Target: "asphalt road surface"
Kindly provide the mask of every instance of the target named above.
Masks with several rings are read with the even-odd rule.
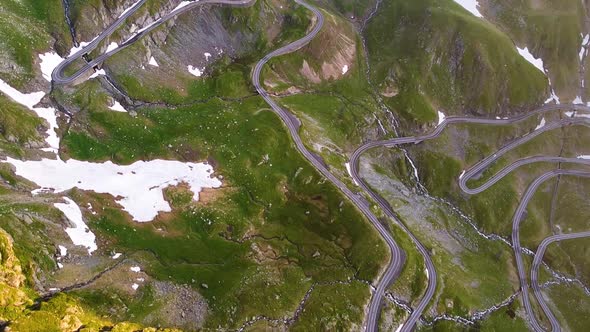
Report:
[[[575,170],[568,170],[558,169],[546,173],[535,179],[531,185],[527,189],[521,200],[513,218],[512,237],[513,249],[515,254],[522,294],[526,311],[530,322],[535,331],[542,332],[544,330],[537,321],[532,309],[529,297],[528,288],[524,263],[522,259],[522,249],[520,245],[519,232],[520,223],[523,218],[528,203],[533,196],[539,186],[544,182],[554,177],[561,175],[584,177],[590,178],[590,172]],[[552,313],[549,318],[554,331],[559,331],[559,323]]]
[[[68,57],[57,66],[52,73],[52,83],[61,85],[72,84],[96,66],[102,63],[112,56],[128,47],[155,29],[169,20],[198,6],[210,4],[211,5],[220,4],[238,7],[246,7],[254,4],[257,0],[206,0],[194,1],[187,5],[178,9],[172,11],[154,22],[150,25],[141,29],[134,35],[114,49],[104,53],[93,59],[87,63],[75,73],[71,76],[67,77],[64,73],[65,69],[74,62],[83,56],[93,51],[100,43],[103,40],[114,32],[124,23],[126,19],[134,14],[148,0],[141,0],[132,7],[111,24],[98,36],[87,45],[77,52]]]
[[[284,122],[299,152],[322,174],[337,187],[360,209],[382,236],[389,248],[391,255],[390,261],[385,271],[381,276],[370,301],[365,324],[367,331],[372,332],[377,330],[378,320],[381,306],[386,288],[399,276],[405,262],[405,254],[394,240],[389,231],[372,212],[369,206],[362,196],[352,191],[329,171],[323,162],[319,160],[306,148],[301,139],[298,132],[300,125],[299,121],[291,114],[279,106],[267,93],[260,82],[260,75],[264,66],[271,58],[296,51],[311,41],[321,29],[324,22],[324,17],[318,9],[300,0],[295,1],[313,12],[316,17],[315,27],[303,38],[270,53],[258,62],[253,71],[252,80],[256,89],[272,109]]]
[[[552,331],[556,332],[561,331],[561,329],[555,316],[546,303],[543,297],[538,280],[538,271],[545,253],[547,246],[554,242],[590,237],[590,231],[586,231],[584,232],[555,235],[545,238],[538,247],[534,257],[531,269],[531,284],[536,298],[543,311],[548,318],[551,324]],[[528,314],[532,316],[532,313]]]
[[[564,104],[560,105],[545,105],[531,112],[510,118],[498,119],[493,119],[469,117],[448,117],[430,133],[422,136],[394,138],[387,140],[368,142],[357,149],[352,155],[350,161],[351,172],[354,179],[380,206],[387,215],[397,221],[398,225],[411,237],[424,259],[429,278],[427,290],[420,302],[400,329],[401,332],[411,331],[435,293],[436,287],[436,272],[428,251],[423,246],[399,219],[385,200],[371,189],[364,180],[360,177],[358,169],[361,155],[371,149],[378,147],[386,147],[393,148],[403,144],[418,144],[424,141],[439,137],[448,124],[474,124],[497,125],[509,125],[521,122],[541,113],[561,110],[566,111],[581,111],[590,112],[590,108],[583,105]],[[477,163],[459,179],[460,188],[470,194],[477,194],[490,187],[504,176],[520,166],[534,162],[565,162],[590,165],[590,160],[574,158],[547,157],[543,156],[531,157],[520,160],[502,170],[486,183],[478,188],[474,189],[468,188],[466,184],[469,179],[479,174],[504,154],[522,144],[547,131],[570,125],[581,125],[590,126],[590,119],[582,117],[568,117],[562,120],[545,125],[503,147],[499,151]],[[519,278],[521,283],[526,282],[524,271],[519,269]],[[520,244],[516,244],[514,249],[518,260],[520,253]],[[567,174],[574,171],[563,171]]]
[[[322,27],[324,22],[324,17],[320,11],[304,2],[295,1],[313,12],[316,17],[316,22],[312,30],[304,37],[270,53],[258,62],[253,72],[252,79],[257,91],[271,107],[274,112],[283,120],[297,148],[314,167],[342,191],[373,224],[384,239],[390,251],[391,259],[377,286],[370,303],[367,318],[367,330],[372,331],[376,330],[378,317],[385,290],[399,274],[405,262],[405,254],[395,242],[387,229],[371,211],[370,207],[363,197],[351,191],[327,169],[326,165],[311,152],[307,150],[302,142],[298,132],[300,123],[293,115],[284,110],[271,99],[260,83],[260,76],[262,68],[271,58],[296,51],[307,44],[315,37]],[[136,12],[147,0],[142,0],[115,21],[96,38],[83,48],[66,59],[56,67],[52,74],[52,80],[54,84],[72,84],[96,66],[115,54],[126,48],[168,20],[197,6],[207,4],[223,4],[235,6],[248,6],[253,4],[256,0],[202,0],[173,11],[146,27],[114,49],[99,56],[88,63],[71,76],[66,77],[64,72],[67,67],[84,55],[91,52],[108,36],[118,29],[125,20]]]
[[[268,94],[260,83],[260,75],[263,67],[272,58],[296,51],[310,42],[322,28],[324,21],[321,11],[301,0],[294,0],[312,12],[316,17],[316,22],[312,30],[304,37],[270,53],[258,62],[253,71],[252,80],[255,87],[258,92],[285,124],[299,152],[323,175],[346,195],[370,221],[384,239],[390,250],[391,258],[374,291],[367,313],[366,330],[372,332],[377,330],[378,321],[385,290],[399,275],[405,261],[404,253],[394,240],[386,227],[372,212],[369,205],[361,195],[353,192],[329,171],[324,162],[305,147],[298,133],[300,122],[290,113],[280,107]],[[398,138],[364,144],[353,153],[350,162],[352,176],[362,189],[375,200],[387,216],[393,219],[412,239],[424,259],[428,275],[428,287],[422,299],[401,328],[401,332],[411,331],[433,296],[436,288],[437,275],[428,251],[400,220],[387,202],[372,190],[360,176],[358,170],[360,156],[368,150],[377,147],[395,147],[401,144],[417,143],[438,137],[447,125],[459,123],[498,125],[507,125],[517,123],[539,113],[557,110],[579,110],[590,111],[585,105],[546,105],[532,112],[508,119],[487,119],[468,117],[448,117],[431,133],[423,136]],[[63,75],[66,68],[84,55],[90,53],[108,36],[116,30],[148,0],[141,0],[122,15],[86,46],[60,63],[52,73],[53,84],[71,84],[110,57],[126,48],[167,21],[197,6],[208,4],[223,4],[233,6],[248,6],[254,4],[256,0],[204,0],[192,2],[185,6],[174,10],[138,32],[115,49],[100,55],[86,64],[70,77]],[[475,189],[468,188],[466,184],[469,179],[479,174],[502,155],[546,131],[570,125],[589,125],[589,120],[582,118],[568,118],[546,125],[507,145],[494,154],[476,164],[462,176],[459,182],[461,189],[470,194],[476,194],[485,190],[518,167],[535,162],[558,162],[590,164],[590,161],[576,158],[571,158],[536,156],[519,160],[503,169],[483,185]],[[545,174],[535,180],[524,195],[513,220],[513,246],[515,252],[525,307],[535,330],[543,331],[531,311],[519,240],[518,227],[530,199],[539,185],[554,176],[563,175],[590,177],[590,172],[570,170],[556,170]],[[588,236],[589,232],[555,236],[546,239],[539,248],[540,256],[539,261],[530,273],[535,274],[546,246],[553,241]],[[550,320],[554,331],[559,331],[559,325],[555,318],[543,301],[538,300]],[[531,278],[534,288],[538,286],[536,278]]]

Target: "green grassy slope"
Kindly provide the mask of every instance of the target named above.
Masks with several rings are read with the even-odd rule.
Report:
[[[71,48],[71,38],[65,20],[61,0],[49,0],[45,1],[27,0],[19,1],[7,0],[2,2],[2,9],[0,13],[0,44],[1,54],[0,77],[18,88],[22,87],[31,82],[35,77],[40,78],[39,72],[34,65],[40,61],[37,54],[48,50],[52,47],[61,53]]]
[[[484,15],[494,22],[514,40],[521,47],[527,46],[536,57],[542,58],[556,93],[561,97],[562,101],[570,101],[579,95],[580,79],[579,75],[580,65],[579,54],[584,34],[588,33],[586,18],[586,7],[583,2],[572,0],[547,0],[527,1],[489,0],[484,3]]]
[[[438,109],[450,114],[498,115],[521,110],[542,101],[547,89],[547,82],[543,75],[518,55],[512,41],[497,28],[483,20],[478,19],[450,0],[440,1],[419,0],[384,2],[381,10],[370,23],[366,32],[372,70],[371,74],[386,102],[401,118],[405,126],[436,122]]]

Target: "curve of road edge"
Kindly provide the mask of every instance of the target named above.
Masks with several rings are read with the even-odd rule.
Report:
[[[538,270],[541,264],[543,257],[548,245],[554,242],[590,237],[590,231],[585,231],[585,232],[562,234],[550,236],[544,239],[540,244],[536,251],[531,269],[531,284],[536,298],[543,311],[550,321],[553,331],[560,331],[560,327],[556,318],[546,303],[541,292],[541,289],[538,282]]]
[[[218,4],[227,5],[237,7],[247,7],[254,4],[257,0],[195,0],[183,6],[178,7],[142,29],[119,45],[118,47],[102,54],[88,62],[71,76],[67,77],[64,74],[66,68],[84,55],[93,51],[103,40],[114,32],[124,23],[127,18],[131,16],[146,3],[147,0],[140,0],[125,12],[112,23],[98,36],[75,53],[69,56],[57,66],[52,73],[52,83],[64,85],[73,83],[91,69],[100,64],[115,54],[130,46],[143,37],[169,20],[198,6],[209,4],[211,5]]]
[[[381,197],[372,191],[360,176],[358,172],[359,159],[364,152],[377,147],[386,147],[391,148],[403,144],[417,144],[424,141],[436,138],[441,135],[447,125],[461,123],[496,125],[507,125],[521,122],[533,116],[541,113],[559,110],[566,111],[581,111],[590,112],[590,108],[583,105],[565,104],[561,105],[546,105],[528,113],[505,119],[492,119],[469,117],[448,117],[430,133],[422,136],[394,138],[387,140],[369,142],[358,148],[353,154],[350,161],[352,176],[359,185],[370,194],[389,215],[395,216],[388,203]],[[590,161],[577,158],[538,156],[524,158],[515,162],[501,170],[480,187],[473,189],[467,187],[467,181],[477,175],[507,152],[547,131],[566,126],[575,125],[590,126],[589,118],[567,118],[540,127],[507,145],[476,164],[459,177],[459,187],[468,194],[475,194],[483,192],[518,167],[537,162],[560,162],[590,165]],[[585,177],[590,177],[590,173],[580,171],[559,170],[543,174],[530,186],[523,198],[513,220],[513,245],[519,273],[519,279],[523,293],[523,297],[527,314],[530,318],[531,324],[536,331],[543,331],[532,313],[527,290],[526,278],[521,256],[521,249],[518,236],[518,225],[526,208],[526,203],[532,196],[536,188],[535,184],[539,185],[549,178],[560,175],[573,175]],[[416,309],[400,330],[409,331],[419,318],[422,312],[434,293],[436,282],[432,285],[429,278],[429,288]],[[558,322],[551,313],[547,315],[554,331],[560,331]],[[399,219],[394,218],[404,230],[408,229]],[[413,237],[407,230],[420,250],[421,243]],[[426,255],[425,259],[427,263],[430,257]]]
[[[566,163],[590,166],[590,160],[578,158],[572,158],[552,156],[540,156],[528,157],[517,160],[500,170],[480,186],[474,189],[467,188],[466,182],[479,175],[500,157],[509,151],[529,141],[543,132],[570,125],[579,125],[590,126],[590,122],[584,118],[572,119],[568,118],[551,123],[511,142],[503,147],[495,153],[481,160],[460,176],[459,185],[464,192],[471,195],[480,193],[489,188],[511,172],[520,167],[530,164],[540,162]],[[522,292],[524,307],[532,327],[535,331],[540,332],[544,330],[534,313],[530,300],[524,264],[522,258],[522,250],[519,235],[520,224],[526,212],[527,205],[541,184],[554,177],[563,175],[583,177],[590,177],[590,172],[558,169],[544,173],[532,182],[523,196],[513,217],[512,241],[519,277],[519,281]],[[536,267],[532,266],[531,275],[531,283],[540,306],[551,324],[551,331],[556,332],[562,331],[559,322],[543,300],[537,280],[538,266],[542,261],[535,256],[539,260]],[[556,239],[565,239],[576,238],[576,234],[556,235]],[[538,249],[544,252],[546,244],[542,242]]]
[[[258,92],[272,109],[282,120],[286,126],[298,150],[316,169],[345,194],[370,221],[384,239],[390,250],[391,257],[388,265],[381,276],[370,301],[365,324],[367,332],[373,332],[377,330],[378,321],[381,305],[386,288],[399,276],[405,261],[405,255],[403,251],[394,240],[389,231],[371,211],[368,203],[358,194],[354,193],[328,170],[324,163],[306,148],[301,139],[298,132],[300,125],[299,121],[290,113],[279,106],[268,94],[260,82],[260,74],[265,64],[272,58],[297,51],[312,40],[322,28],[324,21],[324,16],[318,9],[300,0],[295,1],[314,13],[317,20],[312,30],[304,37],[268,54],[258,62],[253,71],[252,80],[255,87]]]

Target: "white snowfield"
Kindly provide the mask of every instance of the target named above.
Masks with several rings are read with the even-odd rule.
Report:
[[[188,65],[187,68],[190,74],[191,74],[197,77],[201,77],[202,75],[202,70],[204,71],[204,67],[201,71],[201,69],[191,66],[193,65]]]
[[[47,142],[50,148],[42,149],[55,153],[56,159],[48,159],[24,161],[8,158],[0,162],[13,164],[17,174],[34,182],[43,188],[34,190],[33,194],[45,191],[63,192],[75,187],[85,190],[111,194],[136,221],[143,222],[152,221],[160,211],[171,211],[170,205],[164,200],[162,189],[183,182],[188,184],[193,192],[194,198],[198,200],[198,194],[203,187],[215,188],[221,186],[221,182],[216,178],[211,176],[213,170],[211,166],[204,163],[187,163],[165,160],[139,161],[131,165],[117,165],[109,161],[104,163],[96,163],[74,160],[62,161],[57,154],[61,142],[55,131],[58,127],[56,109],[35,107],[45,95],[43,91],[25,94],[15,89],[0,79],[0,92],[45,119],[49,124]],[[84,223],[81,210],[73,200],[63,197],[66,203],[53,204],[76,226],[65,229],[74,244],[86,247],[90,253],[97,249],[95,238]],[[122,111],[122,106],[116,102],[110,109]]]
[[[165,160],[138,161],[130,165],[118,165],[109,161],[102,163],[93,163],[71,159],[66,161],[50,159],[43,159],[39,161],[22,161],[8,157],[7,162],[15,166],[16,174],[34,182],[43,188],[34,191],[34,193],[45,192],[62,192],[75,188],[110,194],[115,197],[117,202],[138,222],[148,222],[154,219],[159,212],[170,212],[171,208],[163,195],[163,189],[183,182],[188,184],[194,195],[194,199],[198,201],[198,194],[202,188],[216,188],[221,186],[221,181],[210,175],[213,171],[212,166],[202,163],[187,163]]]
[[[476,0],[453,0],[457,3],[470,12],[477,17],[483,17],[483,16],[479,11],[477,8],[478,6],[478,1]]]
[[[49,130],[47,131],[48,137],[46,138],[49,148],[42,149],[45,151],[55,152],[59,147],[59,139],[55,131],[58,127],[57,124],[57,120],[54,108],[33,107],[38,104],[45,95],[43,91],[26,94],[24,94],[12,87],[2,80],[0,78],[0,91],[7,96],[23,106],[36,113],[40,117],[46,120],[49,125]]]
[[[115,42],[111,42],[107,47],[106,52],[109,52],[118,48],[120,46]]]
[[[118,101],[114,101],[114,104],[111,106],[109,106],[109,110],[110,109],[117,112],[127,112],[127,111]]]
[[[88,78],[90,79],[95,78],[99,76],[106,76],[106,73],[104,69],[101,69],[96,71]]]
[[[49,82],[53,81],[51,77],[53,71],[64,59],[57,54],[53,52],[47,52],[39,55],[40,61],[41,59],[40,65],[43,77]]]
[[[544,64],[542,59],[540,58],[536,58],[532,55],[528,49],[528,47],[522,48],[518,48],[517,46],[518,53],[526,60],[538,69],[545,74]]]
[[[69,236],[74,244],[77,245],[83,246],[87,249],[89,254],[96,250],[97,248],[95,235],[88,229],[82,218],[82,212],[76,203],[68,197],[62,197],[67,203],[55,203],[54,206],[64,213],[64,214],[75,226],[64,229]]]
[[[155,67],[159,67],[159,65],[153,56],[151,56],[149,61],[148,64]]]

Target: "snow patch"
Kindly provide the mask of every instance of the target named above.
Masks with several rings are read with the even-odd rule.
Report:
[[[192,2],[194,1],[182,1],[172,12],[179,10],[184,7],[188,5]]]
[[[349,163],[345,163],[345,166],[348,173],[353,180],[355,184],[355,185],[359,186],[359,185],[356,181],[352,175],[352,174],[351,170],[350,165]]]
[[[349,69],[348,65],[344,65],[342,68],[342,73],[343,75],[347,73]]]
[[[63,212],[66,217],[74,224],[74,227],[69,227],[65,230],[68,235],[74,244],[86,247],[89,254],[96,250],[97,248],[95,235],[88,229],[82,218],[82,212],[76,203],[68,197],[62,197],[67,203],[55,203],[54,206],[58,209]]]
[[[536,58],[532,55],[528,49],[528,47],[522,48],[518,48],[517,46],[518,53],[526,60],[542,72],[545,73],[543,60],[540,58]]]
[[[206,59],[206,61],[209,61],[209,59],[212,55],[210,53],[206,52],[205,51],[204,55]]]
[[[106,71],[105,73],[104,69],[99,69],[101,70],[94,71],[96,72],[92,74],[89,78],[90,79],[95,78],[99,76],[106,76]]]
[[[141,270],[139,266],[132,266],[134,267],[130,267],[130,271],[137,273],[139,273]]]
[[[107,53],[118,48],[119,46],[116,42],[112,42],[107,46],[106,53]]]
[[[108,107],[112,110],[114,111],[121,112],[127,112],[127,111],[119,102],[115,100],[113,105]]]
[[[545,104],[552,103],[550,102],[555,102],[556,104],[560,104],[560,100],[558,96],[556,94],[554,90],[552,88],[551,92],[551,96],[545,101]]]
[[[27,94],[24,94],[17,90],[12,87],[2,80],[0,80],[0,91],[16,102],[26,107],[31,110],[33,110],[34,106],[40,102],[45,95],[45,93],[41,91]]]
[[[445,119],[446,118],[445,114],[440,111],[438,111],[438,125],[441,125],[442,123]]]
[[[155,67],[159,67],[159,65],[156,61],[154,57],[152,56],[149,61],[148,64]]]
[[[200,69],[192,66],[193,65],[188,65],[187,68],[190,74],[191,74],[197,77],[201,77],[202,75],[202,71],[204,71],[204,68]]]
[[[135,284],[131,284],[133,285],[131,286],[133,290],[137,290],[139,286],[137,283],[133,283]]]
[[[123,255],[120,253],[115,253],[112,257],[112,259],[117,259]]]
[[[58,245],[59,250],[60,252],[60,256],[62,256],[62,257],[67,255],[67,249],[66,247],[62,245]]]
[[[45,140],[51,148],[42,149],[45,151],[51,151],[55,152],[59,147],[59,139],[55,131],[58,128],[57,123],[57,118],[54,108],[35,108],[34,106],[38,104],[45,95],[45,93],[41,91],[28,94],[24,94],[12,87],[2,80],[0,78],[0,91],[18,103],[32,111],[33,111],[40,117],[46,120],[49,124],[49,128],[47,132],[48,136]]]
[[[459,178],[460,179],[462,179],[466,172],[467,171],[463,170],[460,175]]]
[[[576,97],[572,102],[573,104],[584,105],[584,103],[581,97],[580,96],[576,96]]]
[[[590,155],[580,155],[576,158],[581,159],[590,160]]]
[[[395,331],[396,332],[400,332],[404,325],[404,323],[403,323],[399,325]]]
[[[537,130],[545,126],[546,122],[544,118],[545,117],[543,117],[540,122],[535,129],[536,130]]]
[[[69,56],[71,56],[75,54],[85,48],[86,46],[90,44],[90,42],[80,42],[78,46],[77,47],[73,47],[71,48]],[[96,37],[95,38],[96,40]]]
[[[42,75],[48,82],[52,82],[51,76],[53,71],[64,59],[57,54],[53,52],[48,52],[43,54],[39,54],[39,58],[41,59],[40,65],[42,73]]]
[[[216,178],[211,176],[213,169],[210,165],[202,163],[195,163],[164,160],[138,161],[130,165],[118,165],[109,161],[102,163],[94,163],[70,159],[66,161],[50,159],[42,159],[38,161],[21,161],[9,157],[5,161],[15,166],[17,175],[24,177],[43,188],[32,191],[33,193],[46,192],[64,192],[75,187],[84,190],[90,190],[100,193],[106,193],[116,197],[116,201],[138,222],[147,222],[153,220],[159,212],[171,212],[171,207],[163,196],[163,189],[183,182],[189,185],[195,200],[198,200],[198,194],[202,188],[218,188],[222,183]]]
[[[479,5],[477,0],[453,0],[457,3],[470,12],[477,17],[483,17],[483,16],[479,11],[477,8]]]
[[[586,34],[583,39],[580,50],[579,55],[580,61],[584,61],[583,60],[586,55],[586,50],[589,45],[590,39],[590,35],[588,34]]]

